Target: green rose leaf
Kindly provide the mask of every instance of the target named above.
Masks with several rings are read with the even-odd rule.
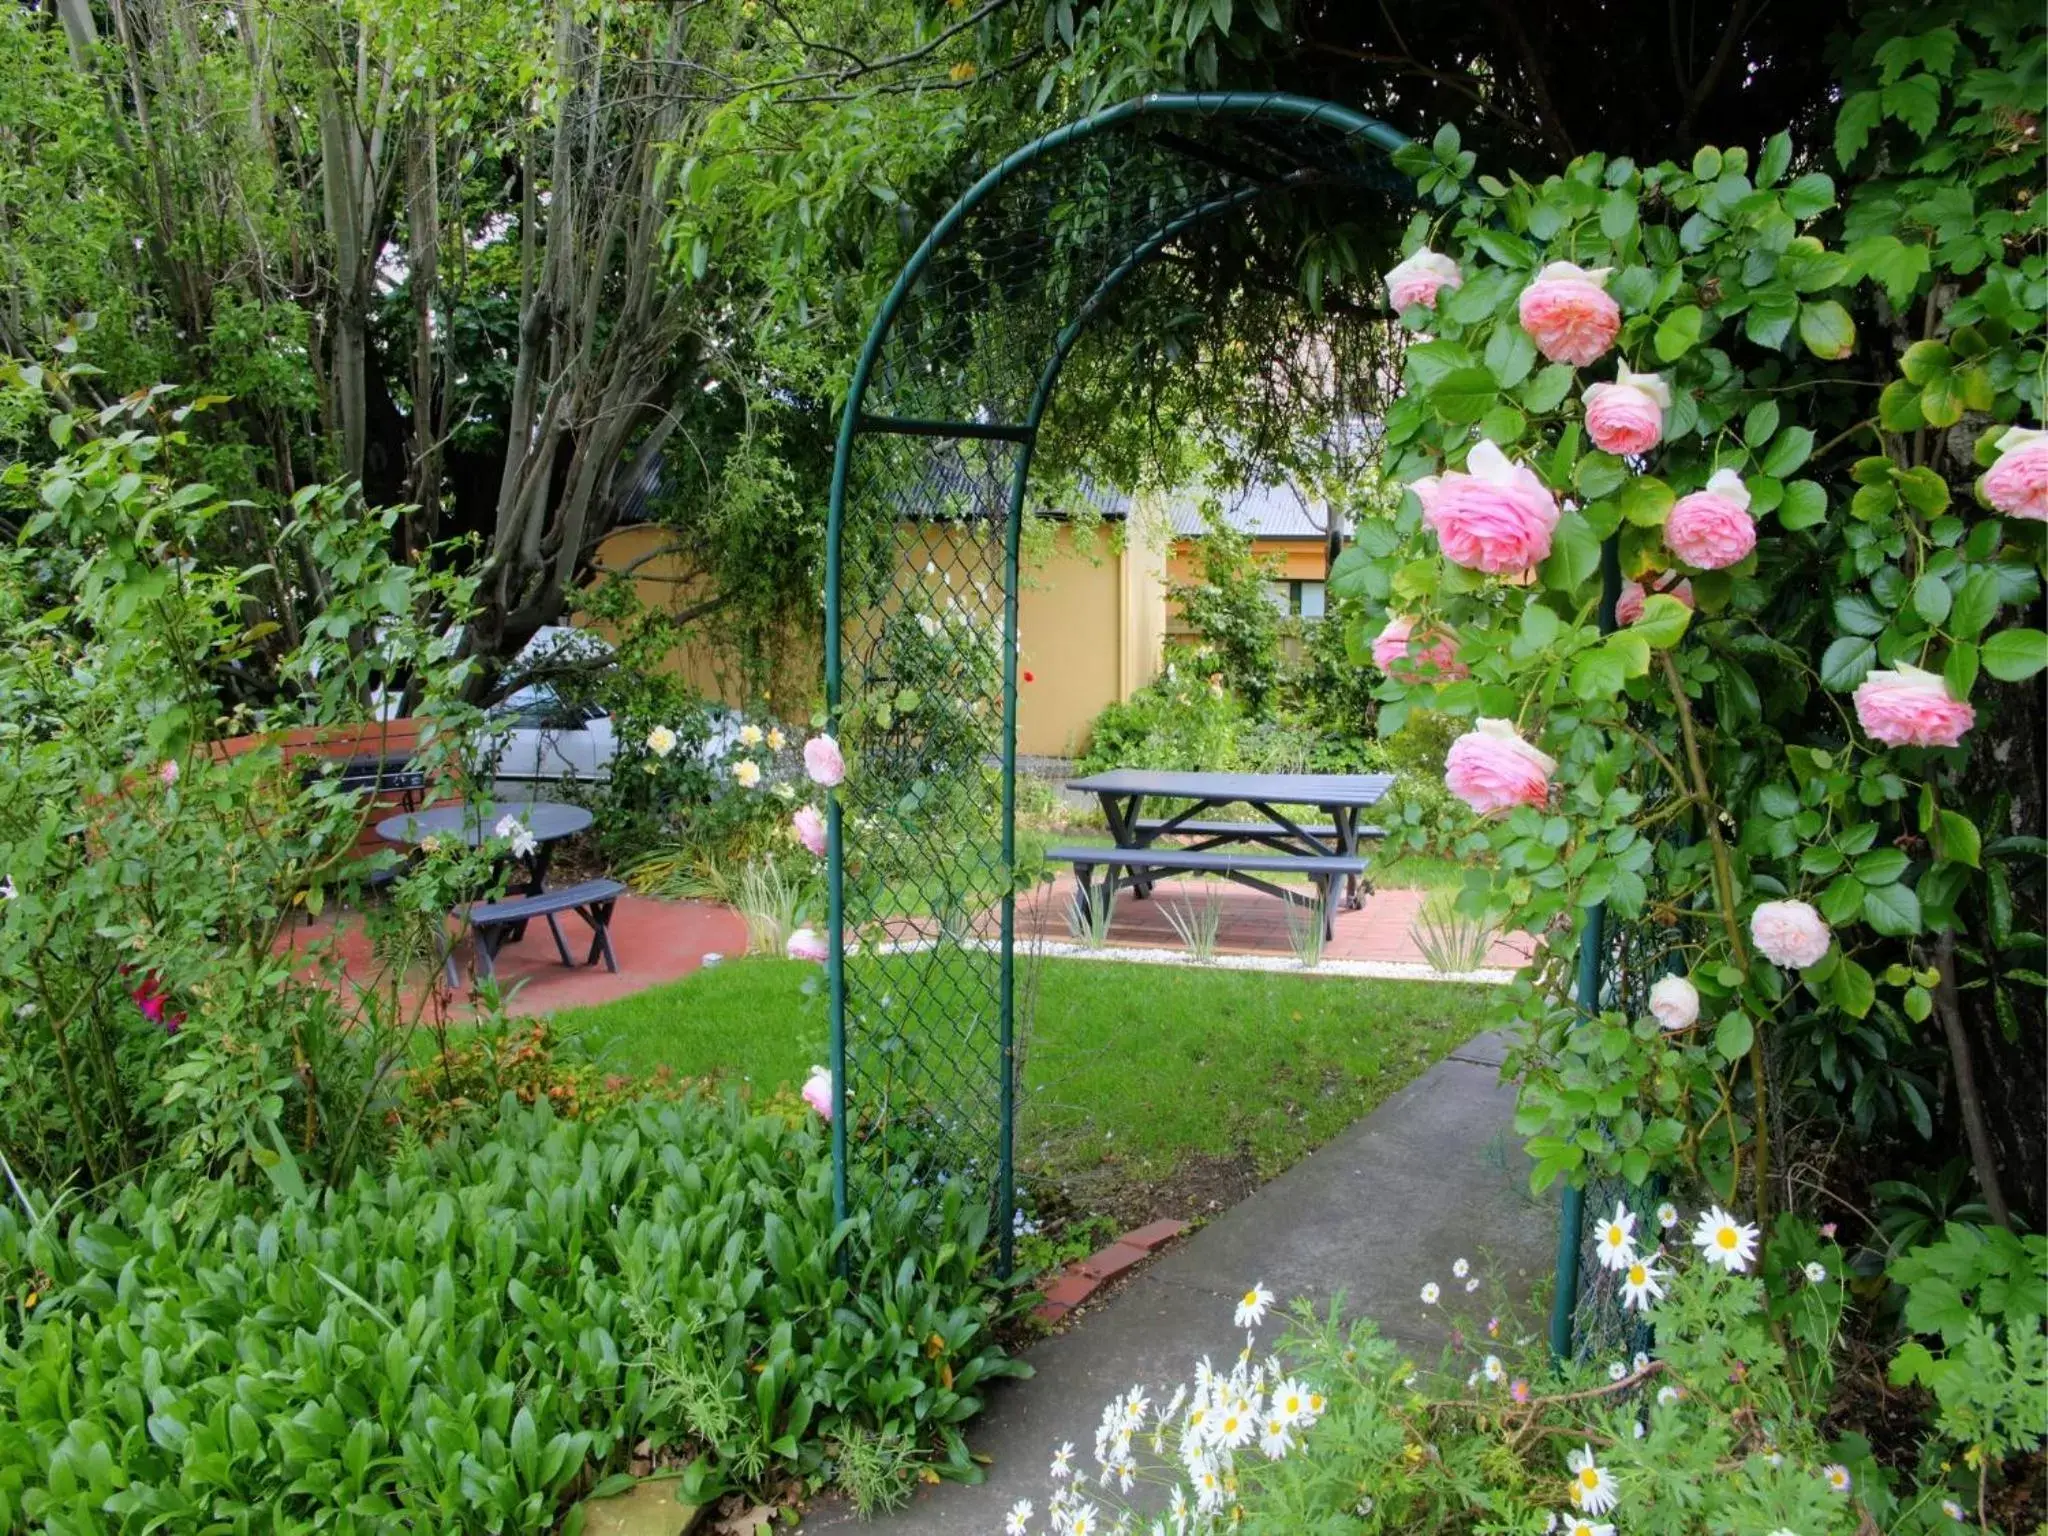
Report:
[[[1661,362],[1671,362],[1681,357],[1699,342],[1703,318],[1702,312],[1695,306],[1683,306],[1668,313],[1658,327],[1654,339],[1654,349]]]
[[[1777,515],[1782,527],[1794,531],[1816,525],[1825,520],[1827,508],[1826,493],[1817,482],[1802,479],[1793,481],[1786,485]]]
[[[1950,614],[1949,632],[1959,638],[1976,638],[1995,616],[2000,602],[2000,582],[1996,572],[1980,567],[1968,573],[1955,597]]]
[[[1796,426],[1787,429],[1777,436],[1764,456],[1761,467],[1764,475],[1781,479],[1799,469],[1811,455],[1814,439],[1814,433],[1808,428]]]
[[[1903,433],[1915,430],[1926,423],[1922,412],[1919,388],[1905,379],[1896,379],[1885,386],[1879,397],[1878,410],[1880,425],[1888,432]]]
[[[1799,177],[1786,188],[1783,194],[1783,204],[1787,213],[1800,220],[1811,219],[1835,204],[1835,189],[1832,179],[1823,173],[1815,172]]]
[[[1917,933],[1921,927],[1921,915],[1919,901],[1912,888],[1901,884],[1893,883],[1864,889],[1863,915],[1873,929],[1886,936],[1901,937]]]
[[[1573,382],[1573,370],[1565,364],[1553,363],[1538,371],[1522,390],[1522,403],[1529,412],[1542,414],[1553,410],[1563,401]]]
[[[1933,847],[1941,858],[1974,868],[1979,867],[1981,855],[1981,837],[1974,823],[1961,813],[1951,810],[1943,810],[1938,813],[1932,836]]]
[[[1724,1016],[1716,1027],[1714,1041],[1716,1050],[1726,1061],[1733,1062],[1747,1055],[1754,1041],[1754,1027],[1750,1019],[1744,1014],[1737,1012]]]
[[[1677,598],[1668,594],[1658,593],[1645,597],[1642,614],[1629,628],[1629,632],[1639,637],[1650,647],[1661,650],[1675,646],[1687,630],[1693,610]]]
[[[1437,383],[1430,393],[1430,405],[1446,424],[1463,425],[1477,422],[1497,402],[1498,390],[1492,373],[1484,367],[1468,367],[1454,370]]]
[[[1875,1001],[1875,983],[1869,972],[1854,960],[1844,957],[1831,976],[1829,982],[1834,1001],[1842,1010],[1857,1018],[1866,1017]]]
[[[1911,602],[1914,611],[1930,625],[1939,627],[1949,615],[1952,604],[1952,595],[1949,587],[1940,577],[1930,574],[1921,577],[1912,587]]]
[[[1638,527],[1661,527],[1676,499],[1672,487],[1652,476],[1637,476],[1626,482],[1614,498],[1625,522]]]
[[[1823,654],[1820,671],[1823,686],[1831,691],[1846,692],[1859,686],[1876,664],[1876,648],[1872,640],[1845,635],[1831,643]]]
[[[2048,632],[2030,628],[2016,628],[2002,631],[1989,637],[1981,646],[1982,665],[1993,677],[2005,682],[2019,682],[2031,677],[2048,665]]]
[[[1576,592],[1597,571],[1600,557],[1600,540],[1582,515],[1568,511],[1563,514],[1553,536],[1551,553],[1538,568],[1544,585],[1552,589],[1569,593]]]
[[[1798,323],[1801,340],[1816,357],[1829,361],[1838,361],[1849,356],[1855,348],[1856,333],[1853,321],[1842,305],[1832,300],[1802,304]]]

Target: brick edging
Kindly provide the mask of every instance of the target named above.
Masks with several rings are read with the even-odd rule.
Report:
[[[1056,1323],[1092,1296],[1101,1287],[1149,1257],[1188,1230],[1185,1222],[1163,1218],[1126,1233],[1088,1258],[1074,1262],[1043,1286],[1044,1298],[1033,1310],[1033,1316],[1047,1325]]]

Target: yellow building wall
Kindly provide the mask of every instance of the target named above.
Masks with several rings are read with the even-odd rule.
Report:
[[[1274,580],[1298,580],[1321,581],[1326,578],[1325,548],[1320,540],[1294,539],[1261,539],[1253,541],[1252,554],[1266,566]],[[1169,586],[1193,585],[1200,580],[1199,539],[1175,538],[1167,564],[1166,577]],[[1169,602],[1167,623],[1170,636],[1179,637],[1189,633],[1179,604]]]
[[[1070,756],[1084,747],[1088,724],[1107,704],[1126,698],[1160,671],[1167,620],[1163,559],[1137,541],[1112,541],[1107,533],[1081,532],[1063,524],[1028,556],[1019,597],[1019,663],[1018,750],[1031,755]],[[672,611],[689,606],[698,593],[672,556],[650,556],[666,536],[658,527],[633,527],[616,532],[601,544],[596,563],[600,572],[629,570],[643,603]],[[817,627],[788,634],[774,650],[770,702],[778,715],[797,720],[808,715],[822,694],[822,617]],[[664,664],[703,695],[737,707],[757,702],[734,657],[723,653],[707,633],[673,651]],[[948,562],[946,533],[926,528],[907,532],[903,557],[907,585],[929,560],[942,568],[986,566],[979,551]]]

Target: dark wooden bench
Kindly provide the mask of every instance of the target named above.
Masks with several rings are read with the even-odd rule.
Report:
[[[1160,818],[1141,818],[1135,824],[1136,831],[1143,836],[1173,835],[1205,839],[1196,848],[1203,849],[1235,842],[1252,842],[1278,846],[1300,846],[1290,831],[1271,821],[1176,820]],[[1297,831],[1312,838],[1334,843],[1340,833],[1334,824],[1301,825]],[[1360,840],[1384,838],[1385,829],[1372,825],[1360,825],[1355,833]]]
[[[1140,847],[1074,847],[1049,849],[1047,859],[1074,865],[1079,913],[1084,922],[1090,920],[1096,896],[1092,889],[1094,870],[1100,866],[1104,871],[1100,898],[1109,900],[1117,887],[1126,884],[1144,896],[1157,874],[1175,872],[1216,874],[1297,905],[1320,910],[1325,941],[1333,940],[1337,882],[1347,879],[1363,879],[1368,861],[1363,855],[1288,853],[1227,853],[1204,849],[1154,846]],[[1299,873],[1311,877],[1320,894],[1313,898],[1258,876]]]
[[[498,950],[534,917],[546,920],[563,964],[573,969],[576,965],[556,920],[557,914],[574,910],[592,928],[592,943],[584,964],[589,966],[602,957],[608,971],[616,973],[618,969],[608,930],[617,901],[627,887],[611,879],[595,879],[537,894],[472,905],[466,914],[474,934],[478,973],[485,978],[493,977]],[[443,959],[450,988],[459,984],[451,950]]]

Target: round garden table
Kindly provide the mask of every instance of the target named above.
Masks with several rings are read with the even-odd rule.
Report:
[[[378,822],[375,831],[388,842],[416,846],[429,836],[461,836],[474,848],[495,835],[496,825],[508,815],[523,823],[536,843],[534,852],[520,860],[527,877],[520,893],[529,896],[542,894],[554,844],[592,826],[594,818],[587,808],[559,802],[533,801],[498,804],[487,815],[481,806],[460,804],[395,815]]]

